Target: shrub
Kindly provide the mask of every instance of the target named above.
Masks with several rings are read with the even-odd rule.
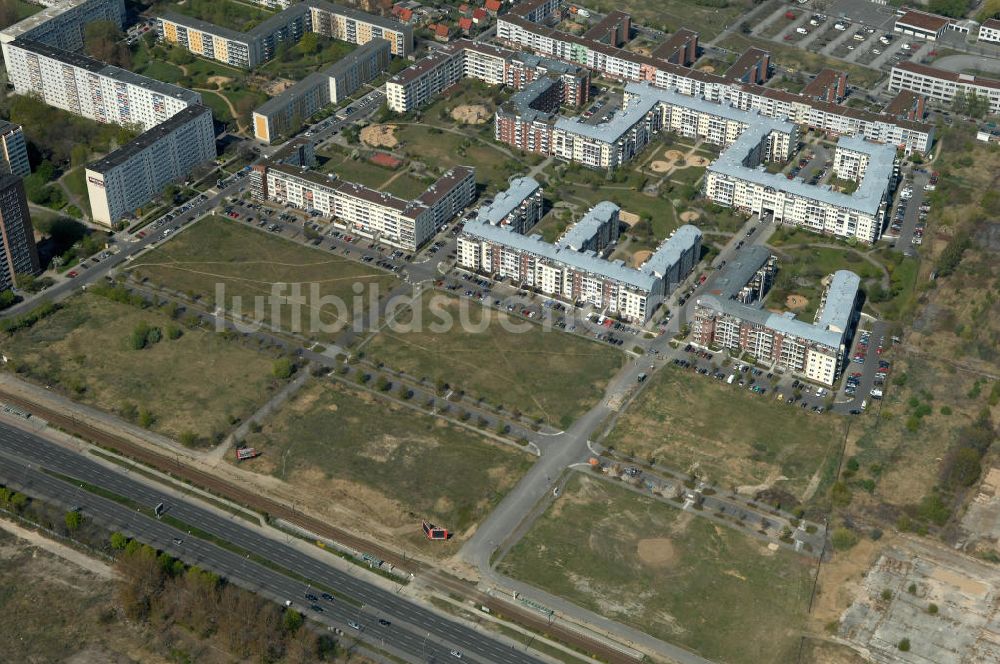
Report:
[[[910,649],[910,642],[908,638],[903,638],[898,644],[898,649],[903,652],[908,652]]]
[[[857,536],[853,531],[845,527],[839,527],[834,529],[831,536],[831,542],[834,548],[839,551],[844,551],[853,547],[857,542]]]

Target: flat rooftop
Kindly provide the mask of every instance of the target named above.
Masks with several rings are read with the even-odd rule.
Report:
[[[163,138],[178,128],[204,115],[208,115],[211,122],[211,111],[207,106],[193,105],[185,108],[104,157],[87,165],[87,170],[105,173],[115,167],[125,163]]]
[[[64,0],[46,8],[0,31],[0,41],[9,42],[21,35],[42,25],[64,13],[90,1],[88,0]]]
[[[495,195],[491,204],[481,206],[477,211],[476,220],[481,223],[495,226],[500,224],[527,199],[536,193],[540,188],[538,181],[530,177],[519,177],[510,181],[508,189]]]

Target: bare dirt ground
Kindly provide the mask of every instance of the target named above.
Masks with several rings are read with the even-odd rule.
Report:
[[[662,568],[673,566],[677,559],[677,555],[671,540],[667,538],[653,538],[640,540],[637,545],[637,553],[638,557],[643,564],[651,567]]]
[[[716,70],[714,66],[710,65],[704,65],[700,67],[699,66],[698,70],[703,72],[710,73],[715,73]]]
[[[279,79],[272,81],[268,81],[263,87],[264,92],[270,96],[275,96],[283,92],[294,85],[296,82],[288,79]]]
[[[35,531],[27,529],[11,521],[4,519],[0,519],[0,528],[9,532],[25,542],[43,549],[59,557],[99,576],[109,580],[117,577],[114,571],[109,565],[58,542],[44,536]]]
[[[791,294],[786,297],[785,303],[786,307],[793,310],[797,309],[801,309],[808,305],[808,299],[800,295],[795,294]]]
[[[387,124],[380,124],[376,125],[372,125],[362,128],[360,134],[361,141],[365,144],[374,147],[395,148],[399,142],[395,135],[395,131],[399,128],[395,125]]]
[[[671,162],[663,161],[659,160],[655,160],[650,163],[650,169],[655,173],[665,173],[671,170],[673,166]]]
[[[454,108],[451,113],[452,118],[461,123],[476,125],[483,124],[489,121],[492,115],[490,111],[485,105],[479,104],[473,105],[460,105]]]
[[[221,87],[222,86],[230,83],[233,79],[230,77],[218,75],[214,75],[207,78],[206,81],[210,84],[215,84]]]
[[[651,251],[647,250],[636,251],[632,256],[631,259],[633,266],[638,267],[648,260],[652,253]]]
[[[682,222],[687,223],[693,223],[697,221],[700,217],[699,213],[695,211],[686,211],[681,213],[679,217]]]
[[[689,166],[698,167],[706,167],[710,164],[710,160],[705,157],[697,155],[693,155],[687,158],[687,162]]]
[[[624,223],[630,227],[634,226],[635,224],[639,222],[641,218],[638,214],[633,213],[622,210],[619,215],[619,220]]]

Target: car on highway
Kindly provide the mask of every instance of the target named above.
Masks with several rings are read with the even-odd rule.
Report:
[[[358,622],[354,621],[348,621],[348,626],[358,631],[362,631],[362,627]]]
[[[321,595],[322,599],[326,601],[330,602],[334,601],[334,597],[328,593],[322,593]]]
[[[312,604],[310,607],[314,612],[321,613],[324,611],[323,607],[317,604]]]
[[[459,651],[454,649],[450,651],[450,655],[455,658],[460,659],[462,658],[462,653]]]
[[[389,626],[391,625],[390,621],[383,618],[378,620],[379,625],[384,626]]]

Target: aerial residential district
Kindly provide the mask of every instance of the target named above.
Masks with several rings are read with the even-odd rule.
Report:
[[[0,660],[7,662],[357,662],[804,664],[1000,662],[1000,335],[1000,0],[487,0],[135,0],[0,0],[4,84],[0,99],[0,468]]]

